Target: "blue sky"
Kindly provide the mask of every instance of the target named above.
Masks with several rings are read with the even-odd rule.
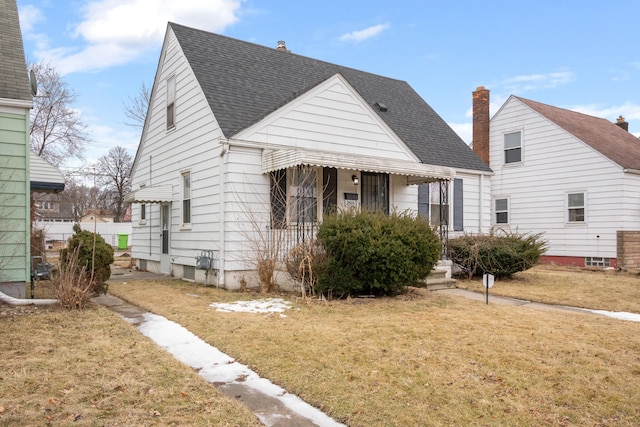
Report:
[[[491,89],[492,115],[511,94],[613,120],[622,114],[629,123],[629,130],[640,137],[640,24],[640,2],[636,0],[609,2],[599,0],[475,1],[425,1],[329,0],[320,1],[248,0],[17,0],[28,62],[46,60],[55,67],[78,96],[75,106],[87,124],[92,141],[87,148],[87,166],[118,144],[135,154],[139,140],[139,130],[126,126],[123,104],[136,95],[142,83],[152,85],[167,22],[171,21],[275,48],[278,40],[286,40],[287,47],[294,53],[406,81],[434,108],[467,143],[471,142],[471,92],[481,84]]]

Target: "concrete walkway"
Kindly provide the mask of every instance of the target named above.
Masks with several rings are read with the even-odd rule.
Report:
[[[525,300],[493,295],[489,291],[488,303],[491,304],[515,306],[526,306],[527,308],[531,308],[552,311],[560,311],[591,314],[595,314],[590,311],[579,308],[567,306],[539,303]],[[486,304],[486,296],[485,294],[465,289],[455,288],[448,289],[433,290],[434,293],[463,297],[481,302]]]
[[[96,303],[104,306],[117,313],[124,319],[137,327],[139,331],[171,354],[177,359],[198,371],[199,375],[215,386],[227,396],[238,400],[250,409],[264,425],[274,427],[340,427],[345,425],[334,420],[321,411],[266,379],[260,377],[246,366],[237,362],[231,357],[211,346],[178,324],[163,317],[148,312],[113,295],[105,294],[91,299]],[[120,268],[112,266],[112,278],[107,282],[125,282],[135,280],[177,280],[171,277],[133,270]]]

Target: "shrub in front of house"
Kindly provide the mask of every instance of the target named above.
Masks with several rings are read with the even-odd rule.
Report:
[[[345,297],[351,295],[396,295],[402,293],[406,287],[424,280],[438,261],[441,246],[438,238],[424,218],[413,216],[407,213],[394,213],[390,214],[361,212],[344,212],[326,217],[318,232],[318,238],[328,254],[328,262],[316,285],[316,293],[329,293],[334,297]]]
[[[325,273],[328,262],[328,255],[322,244],[317,239],[312,240],[295,246],[289,253],[286,262],[287,272],[291,278],[300,284],[300,292],[303,297],[310,296],[314,296],[317,286],[319,278]]]
[[[99,293],[106,293],[106,287],[105,283],[109,278],[111,273],[110,266],[114,260],[113,256],[114,252],[112,246],[105,242],[102,236],[83,229],[76,223],[73,228],[75,233],[68,241],[66,249],[61,250],[60,255],[60,261],[63,266],[70,259],[73,252],[77,250],[77,264],[88,272],[90,277],[93,269],[94,290]],[[95,238],[95,255],[93,254],[94,242]]]
[[[489,235],[467,235],[449,240],[449,253],[451,260],[461,268],[461,273],[469,278],[480,277],[486,273],[491,274],[498,278],[507,278],[513,276],[515,273],[529,269],[537,263],[546,250],[546,241],[542,240],[542,234],[520,234],[513,232],[502,232],[497,233],[492,231]]]

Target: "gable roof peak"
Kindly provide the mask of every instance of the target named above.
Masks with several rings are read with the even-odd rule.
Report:
[[[280,50],[169,22],[169,28],[173,33],[200,86],[224,136],[230,138],[337,74],[341,75],[360,96],[423,163],[472,170],[491,171],[431,107],[404,81],[374,74],[293,53],[283,54]],[[382,111],[376,103],[386,106],[386,111]]]
[[[609,120],[570,110],[545,104],[519,97],[512,96],[574,136],[584,143],[602,154],[625,169],[635,169],[640,170],[640,140],[626,130],[619,123],[614,123]]]

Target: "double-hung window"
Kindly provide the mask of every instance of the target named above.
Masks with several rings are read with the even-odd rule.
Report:
[[[176,119],[175,111],[176,89],[176,79],[175,74],[167,79],[167,95],[166,118],[166,123],[167,129],[171,129],[175,127],[175,117]]]
[[[522,161],[522,144],[521,131],[516,132],[508,133],[504,135],[504,160],[506,164],[513,163],[518,163]]]
[[[190,224],[191,222],[191,179],[190,172],[183,172],[182,175],[182,221],[183,225]]]
[[[317,208],[317,173],[315,168],[309,167],[298,167],[294,169],[292,195],[292,206],[294,210],[294,220],[299,223],[310,223],[317,222],[318,217]]]
[[[576,192],[574,193],[567,193],[567,218],[568,222],[572,223],[576,223],[585,222],[585,192]]]
[[[494,204],[495,202],[495,224],[509,224],[509,200],[506,198],[502,198],[500,199],[495,199]]]

